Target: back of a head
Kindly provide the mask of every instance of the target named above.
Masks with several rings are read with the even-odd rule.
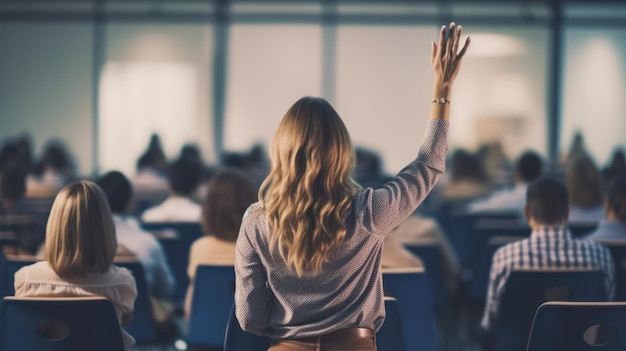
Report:
[[[58,193],[53,203],[46,229],[45,256],[52,269],[62,278],[66,279],[80,277],[90,273],[104,273],[110,268],[117,248],[117,243],[114,225],[106,198],[101,189],[94,182],[82,181],[69,184]]]
[[[48,167],[57,171],[65,171],[71,169],[71,164],[70,157],[63,143],[55,140],[48,143],[43,155],[42,160],[44,167]]]
[[[451,161],[451,178],[455,181],[467,180],[479,182],[484,182],[486,179],[486,173],[479,157],[462,149],[458,149],[452,154]]]
[[[560,181],[553,178],[543,177],[533,181],[528,185],[526,203],[528,215],[539,224],[546,225],[553,225],[562,224],[567,218],[569,210],[568,194],[565,185]]]
[[[203,162],[201,154],[199,147],[195,144],[185,144],[182,148],[179,157],[179,159],[191,162],[196,162],[202,164]]]
[[[626,223],[626,176],[622,176],[617,178],[610,182],[607,188],[607,205],[609,212],[610,210],[619,222]]]
[[[0,178],[0,193],[3,199],[7,199],[12,201],[16,201],[20,199],[25,195],[26,191],[26,172],[21,168],[14,167],[5,170],[2,172],[2,176]]]
[[[590,208],[602,205],[603,201],[604,185],[602,175],[592,160],[588,157],[579,157],[574,159],[567,165],[566,172],[566,179],[571,205],[584,208]]]
[[[177,194],[181,196],[188,196],[192,195],[199,185],[201,181],[203,172],[202,165],[197,163],[179,159],[170,165],[168,169],[168,180],[170,188]]]
[[[242,217],[249,206],[253,203],[257,201],[257,195],[251,182],[244,174],[237,170],[233,169],[225,169],[218,172],[213,176],[208,184],[208,188],[206,196],[203,202],[202,217],[202,221],[203,228],[206,234],[212,235],[222,240],[231,242],[235,242],[241,225]]]
[[[125,213],[132,197],[132,187],[130,182],[121,172],[115,171],[111,171],[106,174],[97,180],[97,184],[103,191],[106,196],[112,212],[116,214],[120,214]]]
[[[532,151],[525,151],[520,157],[517,162],[517,173],[521,180],[526,183],[530,182],[536,179],[541,176],[542,170],[542,161],[540,156],[536,153]]]
[[[351,177],[355,162],[354,149],[347,129],[338,114],[328,102],[320,98],[306,97],[297,101],[285,114],[272,141],[270,156],[272,164],[271,171],[261,187],[260,196],[272,233],[272,245],[277,246],[284,261],[300,275],[305,271],[317,273],[331,248],[343,239],[346,233],[346,228],[343,220],[349,211],[352,201],[352,196],[358,187]]]

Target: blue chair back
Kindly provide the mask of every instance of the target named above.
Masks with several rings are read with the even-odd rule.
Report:
[[[556,350],[579,351],[621,351],[626,350],[626,302],[548,302],[541,305],[536,312],[528,344],[527,351],[552,351]],[[597,330],[593,326],[599,326]]]
[[[156,326],[152,309],[151,296],[147,284],[143,267],[139,261],[115,261],[114,264],[120,267],[124,267],[130,271],[135,279],[137,290],[137,296],[135,302],[132,321],[124,328],[127,332],[133,336],[138,344],[149,343],[155,341],[157,337],[156,332]]]
[[[505,284],[505,289],[500,306],[500,312],[498,317],[496,347],[497,351],[525,351],[535,311],[543,303],[547,301],[607,301],[603,274],[596,270],[571,270],[514,270]]]
[[[386,317],[383,325],[376,335],[377,351],[406,351],[406,348],[404,344],[404,338],[402,328],[402,322],[400,317],[400,313],[397,300],[392,297],[385,297],[384,305],[385,304]]]
[[[212,347],[222,347],[224,342],[224,338],[230,314],[231,307],[234,302],[234,298],[235,278],[233,266],[206,265],[199,265],[197,268],[194,281],[194,289],[192,295],[187,341],[188,345]]]
[[[610,251],[614,261],[615,267],[615,290],[614,301],[626,301],[626,240],[619,239],[617,240],[601,240],[599,242],[605,245]]]
[[[0,252],[0,296],[3,297],[8,296],[12,296],[15,294],[14,287],[14,275],[17,271],[23,267],[38,262],[33,258],[6,257]]]
[[[202,229],[199,223],[195,222],[160,222],[158,223],[143,223],[142,228],[147,231],[170,229],[175,231],[178,235],[176,239],[171,238],[165,239],[159,239],[164,251],[173,274],[176,281],[176,286],[170,297],[173,302],[182,303],[185,298],[187,289],[189,282],[187,271],[189,260],[189,254],[192,243],[203,235]]]
[[[445,278],[443,268],[444,262],[441,247],[436,243],[426,243],[422,244],[405,244],[405,247],[412,253],[419,257],[423,262],[432,290],[433,301],[435,308],[442,308],[446,306],[448,298],[445,286]]]
[[[100,297],[44,298],[33,298],[21,299],[6,297],[2,305],[0,315],[0,351],[30,350],[45,351],[124,351],[121,330],[112,303],[107,299]]]
[[[271,343],[271,338],[260,336],[243,331],[235,315],[235,305],[233,304],[230,310],[227,327],[224,338],[224,351],[267,351]]]
[[[434,351],[438,349],[436,340],[435,321],[434,316],[430,282],[425,272],[421,269],[399,269],[397,270],[384,270],[382,276],[385,295],[393,297],[397,300],[402,327],[404,342],[407,351]]]

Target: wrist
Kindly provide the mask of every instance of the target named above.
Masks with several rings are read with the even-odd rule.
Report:
[[[442,97],[448,100],[450,100],[452,89],[452,84],[448,83],[435,82],[434,86],[433,87],[432,95],[433,101]]]

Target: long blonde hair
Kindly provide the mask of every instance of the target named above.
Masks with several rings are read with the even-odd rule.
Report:
[[[90,273],[104,273],[110,268],[116,252],[117,244],[115,228],[106,198],[102,190],[94,182],[82,181],[69,184],[60,191],[54,200],[46,228],[45,259],[58,276],[65,279],[77,278]]]
[[[305,97],[296,102],[287,112],[280,124],[271,145],[270,156],[272,164],[270,173],[261,186],[259,193],[259,199],[264,209],[271,232],[270,247],[273,251],[277,246],[282,260],[301,277],[306,271],[315,274],[319,273],[332,248],[342,241],[346,234],[345,219],[351,208],[352,197],[360,187],[350,178],[355,165],[355,154],[348,131],[337,113],[328,102],[321,98]]]

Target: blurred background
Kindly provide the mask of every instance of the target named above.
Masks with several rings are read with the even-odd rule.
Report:
[[[0,140],[21,136],[29,137],[36,157],[50,140],[62,140],[73,158],[77,174],[89,177],[115,168],[132,176],[137,159],[154,133],[159,135],[167,157],[174,157],[185,143],[196,143],[206,163],[217,163],[226,152],[248,150],[254,145],[266,147],[278,123],[290,105],[305,94],[324,97],[334,105],[347,124],[355,145],[381,153],[385,173],[394,173],[413,158],[423,133],[431,99],[430,41],[435,40],[441,24],[453,21],[463,25],[465,35],[472,36],[472,45],[452,97],[451,147],[475,150],[484,145],[497,145],[510,159],[531,148],[555,163],[567,155],[576,134],[600,167],[608,163],[614,150],[626,145],[626,1],[452,0],[316,0],[281,1],[243,0],[68,0],[60,1],[0,0]]]

